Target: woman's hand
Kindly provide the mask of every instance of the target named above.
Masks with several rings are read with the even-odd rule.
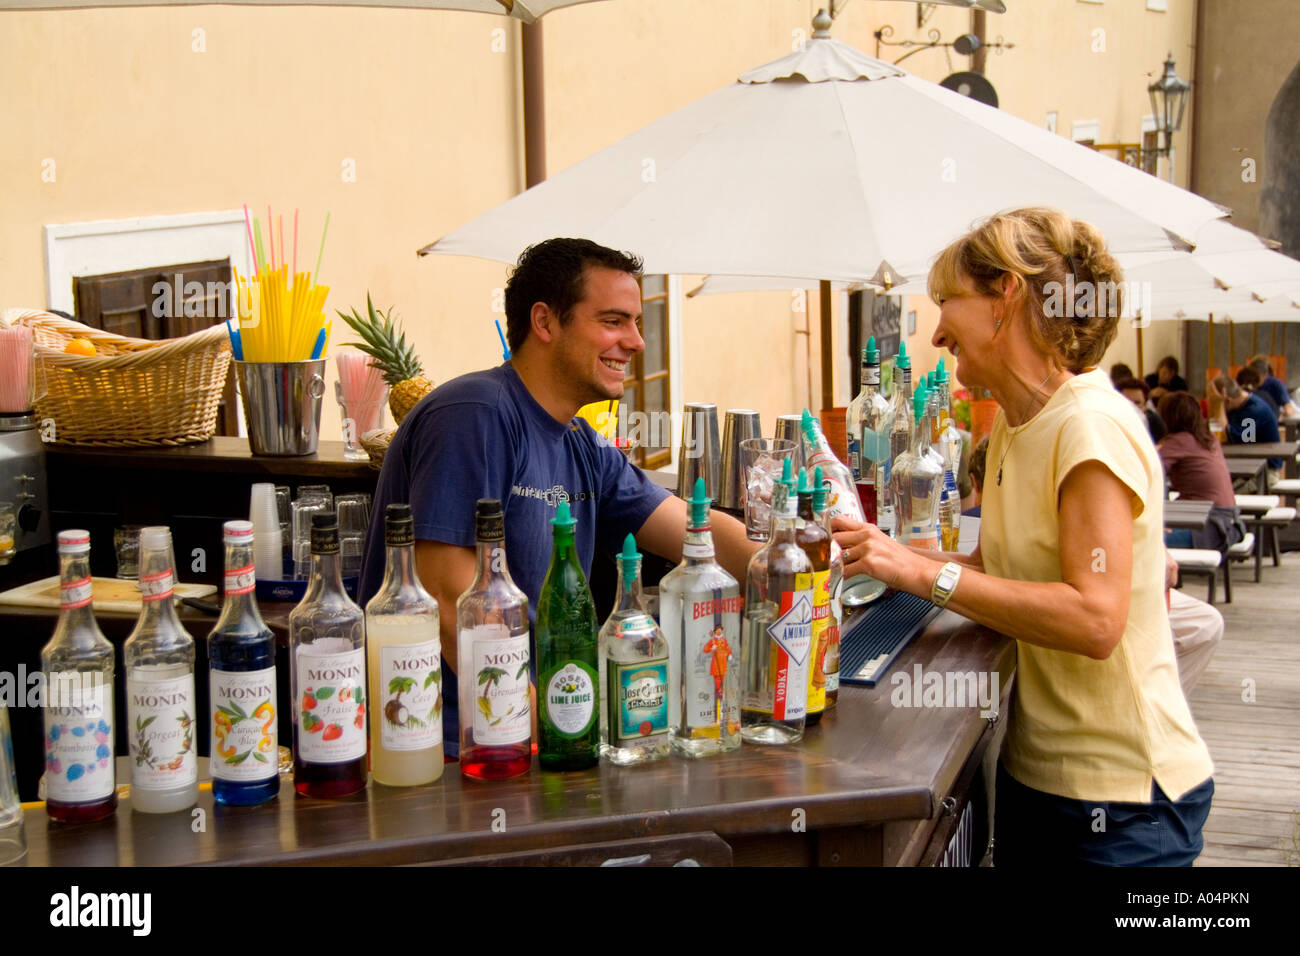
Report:
[[[844,576],[846,580],[855,575],[866,574],[893,588],[928,597],[931,580],[925,580],[926,571],[931,579],[937,571],[933,564],[882,532],[875,525],[862,523],[838,516],[833,522],[834,538],[843,550],[845,563]]]

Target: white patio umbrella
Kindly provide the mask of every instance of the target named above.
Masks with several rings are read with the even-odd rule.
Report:
[[[1152,252],[1183,248],[1201,226],[1226,212],[1211,202],[996,109],[940,87],[829,38],[830,19],[821,14],[804,49],[743,74],[737,82],[688,105],[507,201],[419,251],[513,261],[526,246],[552,235],[577,235],[642,255],[648,273],[810,277],[841,282],[869,282],[884,267],[903,275],[923,275],[932,256],[979,217],[1008,207],[1047,204],[1097,224],[1115,249]],[[823,393],[827,393],[829,364],[823,368]]]
[[[254,6],[349,6],[427,8],[468,11],[512,16],[526,23],[532,23],[545,14],[559,8],[598,0],[0,0],[0,9],[54,9],[123,6],[188,6],[209,3]]]

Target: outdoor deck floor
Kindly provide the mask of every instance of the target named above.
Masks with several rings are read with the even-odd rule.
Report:
[[[1300,551],[1282,554],[1282,566],[1274,568],[1266,558],[1261,583],[1254,583],[1252,564],[1233,566],[1233,604],[1223,604],[1223,588],[1217,588],[1216,605],[1225,619],[1225,635],[1207,669],[1189,697],[1192,713],[1214,759],[1216,793],[1204,832],[1205,846],[1196,866],[1300,866]],[[1204,585],[1194,581],[1187,584],[1188,593],[1204,600]],[[1253,681],[1254,702],[1242,699],[1248,688]]]

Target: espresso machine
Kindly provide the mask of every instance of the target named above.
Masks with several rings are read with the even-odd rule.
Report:
[[[6,565],[23,565],[24,553],[49,545],[51,541],[49,509],[44,450],[36,417],[32,412],[0,412],[0,586],[10,578]]]

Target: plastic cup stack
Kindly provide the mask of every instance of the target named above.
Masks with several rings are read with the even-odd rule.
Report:
[[[283,551],[280,522],[277,507],[275,487],[273,483],[254,483],[251,488],[250,519],[254,527],[254,547],[255,577],[260,580],[281,580],[283,576]]]

